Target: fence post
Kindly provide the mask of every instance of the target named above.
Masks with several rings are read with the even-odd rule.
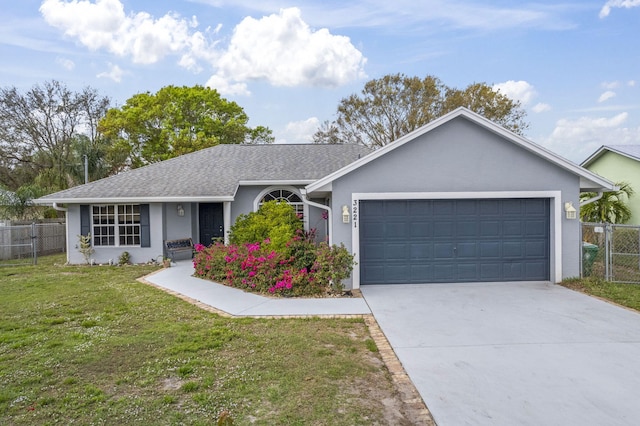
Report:
[[[32,249],[33,265],[37,265],[37,230],[35,222],[34,221],[31,225],[31,245]]]
[[[611,281],[612,267],[612,256],[611,252],[612,236],[612,228],[611,224],[607,223],[605,225],[605,281]]]

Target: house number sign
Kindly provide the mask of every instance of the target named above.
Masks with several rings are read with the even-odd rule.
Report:
[[[353,227],[355,228],[359,227],[357,226],[358,222],[358,211],[359,213],[358,207],[359,205],[358,200],[353,200],[352,209],[352,217]]]

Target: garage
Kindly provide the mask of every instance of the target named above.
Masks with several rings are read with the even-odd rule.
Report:
[[[506,199],[427,199],[405,200],[360,200],[359,212],[360,268],[360,284],[372,284],[531,281],[546,281],[550,279],[550,200],[546,198],[512,198]]]

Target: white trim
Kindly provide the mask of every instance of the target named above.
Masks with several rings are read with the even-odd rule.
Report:
[[[351,225],[352,233],[352,251],[356,265],[360,264],[359,219],[359,200],[414,200],[437,199],[498,199],[521,198],[547,198],[551,200],[550,213],[550,240],[551,248],[550,258],[553,257],[553,263],[550,267],[550,281],[556,283],[562,281],[562,224],[563,216],[561,208],[562,202],[562,191],[482,191],[478,192],[431,192],[359,193],[352,193],[351,205],[352,215]],[[354,289],[360,288],[360,268],[356,266],[352,273],[352,285]]]
[[[224,244],[227,245],[229,244],[229,234],[231,226],[231,202],[223,202],[223,216],[224,238]]]
[[[216,196],[212,197],[202,196],[198,196],[182,197],[184,196],[168,197],[163,196],[159,197],[119,197],[97,198],[67,198],[45,199],[37,199],[32,201],[39,205],[48,205],[53,203],[64,204],[127,204],[134,203],[138,204],[149,203],[171,203],[180,202],[184,203],[191,202],[202,202],[213,203],[217,202],[234,201],[234,197],[224,196]]]
[[[613,189],[614,184],[606,179],[567,160],[539,145],[496,124],[482,116],[463,107],[461,107],[432,121],[424,126],[361,158],[333,173],[307,186],[307,193],[318,191],[335,180],[390,152],[444,124],[458,117],[463,117],[509,141],[580,177],[581,188],[594,188],[591,184],[595,184],[595,188]]]
[[[617,154],[635,161],[640,161],[640,158],[639,158],[632,154],[627,153],[611,146],[603,145],[595,152],[580,164],[583,167],[587,167],[604,155],[606,151]]]
[[[308,232],[309,224],[309,206],[304,200],[304,198],[300,189],[293,186],[288,186],[274,185],[266,188],[262,191],[259,194],[254,200],[253,206],[255,211],[258,211],[260,202],[264,197],[268,193],[279,190],[285,190],[291,192],[299,197],[303,206],[303,218],[304,230]]]
[[[296,185],[308,185],[316,181],[312,179],[307,179],[305,180],[240,180],[238,184],[240,186],[263,186],[265,185],[278,186],[289,185],[287,186]]]

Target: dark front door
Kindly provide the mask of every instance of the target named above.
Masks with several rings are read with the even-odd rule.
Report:
[[[214,239],[223,238],[224,234],[223,203],[199,203],[199,242],[204,245],[207,246],[211,245]]]

